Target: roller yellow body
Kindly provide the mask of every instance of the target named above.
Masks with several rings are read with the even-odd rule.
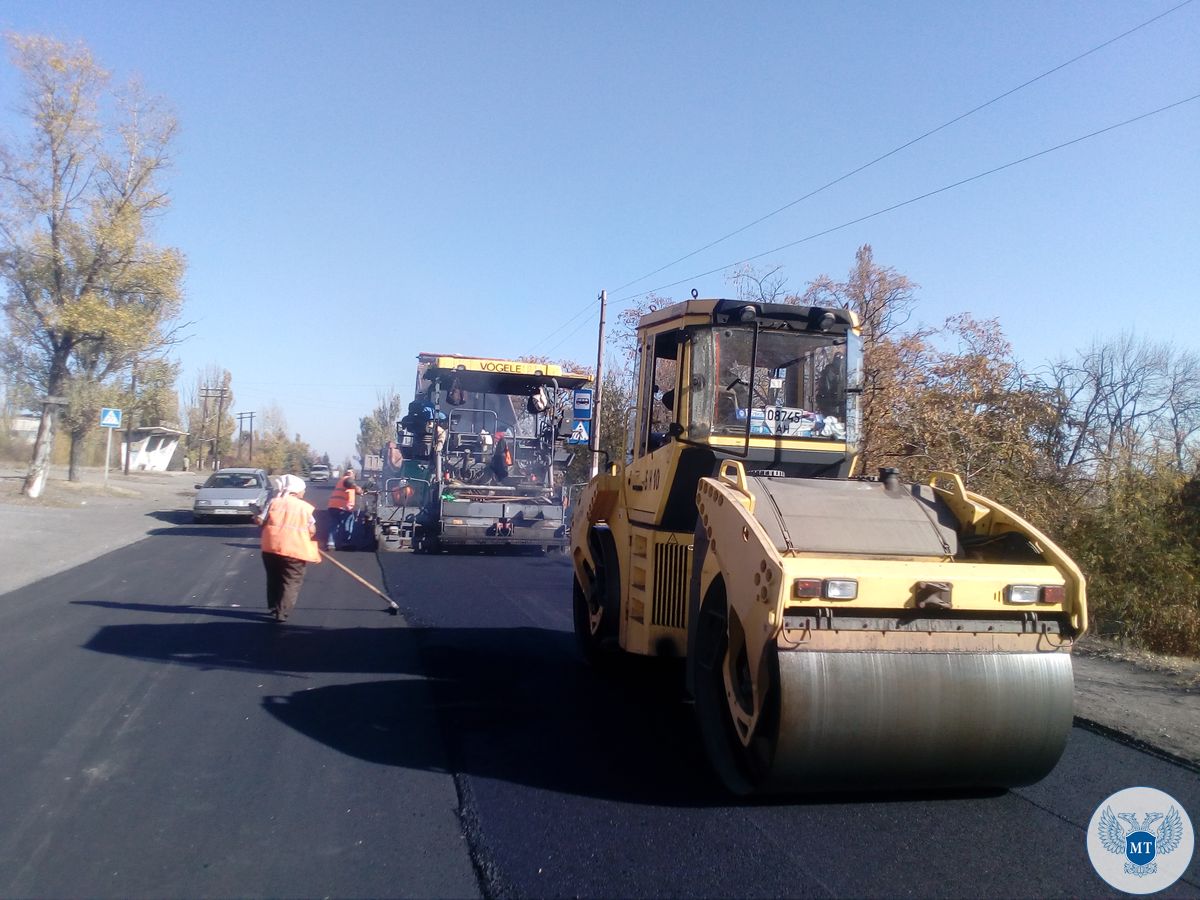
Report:
[[[1073,562],[1041,532],[1006,508],[966,490],[958,476],[941,472],[927,485],[904,485],[889,471],[874,479],[850,477],[855,463],[858,357],[856,322],[844,311],[695,299],[651,314],[640,322],[639,395],[631,458],[592,479],[576,506],[571,529],[576,633],[584,655],[595,662],[612,653],[686,657],[689,684],[713,767],[735,792],[1018,785],[1042,778],[1060,757],[1072,719],[1071,644],[1087,627],[1085,580]]]

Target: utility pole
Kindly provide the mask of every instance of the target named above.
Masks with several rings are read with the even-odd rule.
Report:
[[[223,386],[218,391],[218,406],[216,426],[216,436],[214,444],[214,456],[215,460],[214,471],[220,467],[219,445],[223,412],[223,406],[226,390]]]
[[[223,416],[223,406],[228,390],[223,386],[219,388],[201,388],[201,396],[204,401],[205,419],[207,418],[207,400],[212,399],[217,400],[217,419],[215,433],[210,459],[214,470],[220,467],[219,450],[219,445],[221,430],[221,420]]]
[[[592,459],[591,460],[590,475],[593,479],[599,473],[600,446],[599,442],[602,402],[602,391],[604,339],[606,308],[606,290],[602,290],[599,295],[600,307],[598,338],[597,360],[593,392],[591,444]]]
[[[124,475],[128,476],[130,472],[130,463],[132,452],[132,442],[131,438],[133,415],[134,410],[136,407],[136,371],[131,365],[131,394],[130,409],[125,413],[126,417],[125,442]]]
[[[205,455],[207,427],[207,388],[201,388],[200,392],[200,396],[202,404],[202,412],[201,423],[197,446],[198,450],[196,464],[197,471],[202,471],[206,468],[204,459]]]
[[[248,431],[249,437],[249,462],[253,463],[253,422],[256,412],[250,412],[248,413],[238,413],[236,416],[239,422],[239,435],[238,440],[239,454],[240,456],[240,448],[242,443],[243,421],[249,419]]]

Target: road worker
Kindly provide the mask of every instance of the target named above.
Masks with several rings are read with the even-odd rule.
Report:
[[[347,468],[345,475],[340,479],[330,496],[327,512],[328,520],[328,532],[326,544],[328,550],[335,550],[337,542],[348,543],[356,504],[363,491],[357,484],[353,468]]]
[[[320,562],[320,556],[315,540],[316,526],[313,506],[302,499],[307,485],[298,476],[286,474],[275,481],[276,494],[255,517],[255,522],[261,526],[261,545],[263,562],[267,578],[267,601],[270,612],[276,622],[285,622],[295,606],[308,562]]]

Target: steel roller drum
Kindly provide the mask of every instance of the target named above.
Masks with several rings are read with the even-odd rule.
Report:
[[[1048,774],[1062,754],[1073,717],[1073,683],[1071,661],[1068,653],[782,652],[778,655],[781,689],[778,737],[765,789],[811,791],[872,786],[900,789],[931,787],[1011,787],[1033,783]]]

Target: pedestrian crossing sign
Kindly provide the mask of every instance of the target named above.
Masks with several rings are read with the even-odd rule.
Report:
[[[566,443],[573,445],[585,445],[590,442],[589,429],[589,422],[585,420],[580,420],[576,419],[573,424],[571,434]]]
[[[102,408],[100,415],[100,426],[110,428],[118,428],[121,426],[122,414],[122,410],[118,408]]]

